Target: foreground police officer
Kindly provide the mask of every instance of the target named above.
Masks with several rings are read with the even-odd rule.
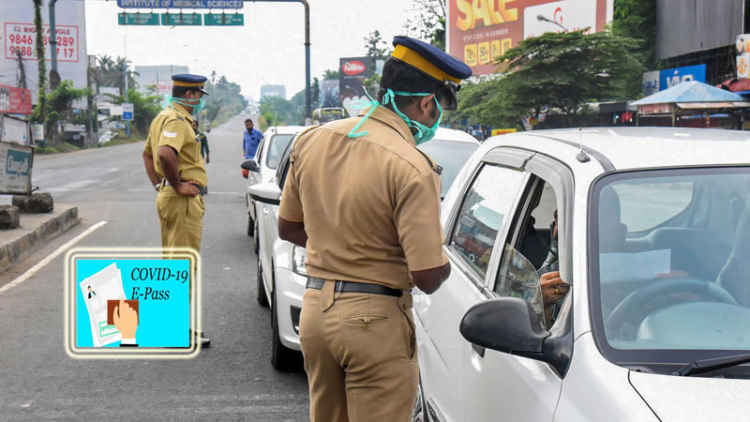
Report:
[[[439,221],[440,191],[439,167],[417,149],[416,145],[430,140],[435,134],[444,109],[456,108],[456,94],[461,80],[471,75],[471,68],[436,48],[408,37],[395,37],[393,55],[384,67],[378,99],[364,116],[335,121],[302,133],[293,146],[289,175],[283,192],[279,214],[279,233],[282,238],[307,248],[306,268],[310,276],[304,297],[300,326],[300,338],[310,390],[310,415],[313,422],[348,421],[409,421],[416,398],[418,371],[410,289],[415,285],[426,293],[435,292],[450,273],[450,265],[442,251],[443,235]]]
[[[151,123],[143,154],[144,165],[149,179],[158,193],[156,203],[161,229],[162,247],[188,247],[200,252],[200,247],[205,206],[202,198],[207,182],[205,163],[201,154],[201,143],[197,142],[193,124],[195,118],[203,107],[203,95],[208,93],[203,89],[206,79],[203,75],[179,74],[172,77],[173,85],[172,98],[169,105],[160,112]],[[196,333],[197,338],[205,348],[210,345],[210,340],[201,333]]]

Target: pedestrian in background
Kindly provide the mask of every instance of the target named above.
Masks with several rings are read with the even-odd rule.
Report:
[[[310,417],[313,422],[374,421],[409,421],[417,395],[418,374],[417,351],[410,290],[414,285],[429,294],[436,291],[450,273],[450,264],[442,249],[444,238],[440,223],[440,201],[441,183],[438,166],[415,146],[431,140],[443,116],[443,109],[455,109],[458,83],[472,74],[468,66],[431,45],[406,37],[395,37],[393,54],[384,67],[378,97],[364,116],[334,121],[299,134],[291,153],[291,165],[282,195],[278,223],[279,237],[306,248],[307,289],[304,295],[300,326],[300,339],[310,392]]]
[[[244,132],[243,141],[243,153],[245,160],[253,159],[256,153],[258,146],[263,138],[263,134],[258,130],[254,128],[254,125],[252,120],[248,118],[245,122],[246,131]]]
[[[202,196],[205,192],[207,178],[204,161],[201,156],[201,145],[196,140],[196,134],[193,124],[204,103],[203,95],[208,94],[204,89],[206,78],[202,76],[189,74],[177,74],[172,77],[173,83],[171,103],[157,115],[151,123],[147,140],[142,154],[146,173],[157,192],[156,206],[161,228],[162,247],[181,247],[192,248],[199,254],[200,248],[205,207]],[[200,341],[203,347],[209,347],[210,341],[203,333],[195,332],[196,341]]]

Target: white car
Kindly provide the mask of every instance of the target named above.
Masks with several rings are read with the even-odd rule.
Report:
[[[492,137],[485,141],[463,168],[443,201],[441,214],[446,236],[444,248],[452,266],[450,278],[431,296],[414,289],[414,306],[421,388],[413,420],[448,421],[668,421],[747,420],[750,405],[750,309],[750,136],[741,131],[643,127],[537,131]],[[543,304],[538,270],[549,257],[554,210],[558,220],[557,259],[562,280],[571,284],[559,303]]]
[[[278,370],[292,370],[300,367],[299,318],[307,279],[305,269],[305,250],[279,238],[277,226],[279,200],[288,169],[290,147],[282,158],[274,181],[252,186],[248,189],[259,210],[258,229],[258,239],[260,243],[258,258],[258,301],[262,306],[271,303],[272,347],[272,365]],[[442,168],[443,195],[445,193],[463,164],[479,146],[479,141],[462,131],[440,128],[436,133],[435,139],[419,146],[420,150],[430,155]]]
[[[274,176],[280,160],[283,153],[295,135],[305,128],[302,126],[274,126],[269,128],[263,133],[263,138],[258,146],[255,157],[250,164],[250,168],[248,174],[248,188],[254,184],[269,182]],[[256,214],[256,206],[252,200],[248,191],[246,194],[246,203],[248,211],[248,217],[247,232],[248,236],[252,236],[257,232],[257,228],[255,224]],[[255,245],[256,254],[258,245],[256,236]]]

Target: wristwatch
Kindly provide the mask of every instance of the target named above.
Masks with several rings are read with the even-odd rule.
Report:
[[[160,182],[155,184],[154,183],[154,187],[157,192],[159,192],[160,188],[162,183]]]

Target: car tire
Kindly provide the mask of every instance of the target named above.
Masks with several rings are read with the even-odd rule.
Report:
[[[257,273],[256,277],[257,283],[257,296],[256,298],[257,302],[260,306],[265,308],[269,306],[269,305],[263,279],[262,266],[261,261],[262,260],[258,259],[257,266]]]
[[[254,238],[253,242],[254,252],[258,258],[259,259],[260,259],[259,250],[260,247],[259,242],[259,232],[257,219],[254,223],[254,233],[253,238]]]
[[[425,401],[425,399],[421,381],[421,376],[418,382],[417,398],[415,402],[414,408],[412,413],[411,422],[429,422],[430,420]]]
[[[248,213],[247,233],[248,237],[253,237],[255,232],[255,224],[253,219],[251,215]]]
[[[281,343],[279,334],[278,323],[278,313],[276,295],[276,288],[271,294],[272,301],[271,312],[272,345],[271,362],[274,369],[283,372],[293,372],[301,370],[302,366],[302,357],[301,353],[292,349],[288,348]]]

